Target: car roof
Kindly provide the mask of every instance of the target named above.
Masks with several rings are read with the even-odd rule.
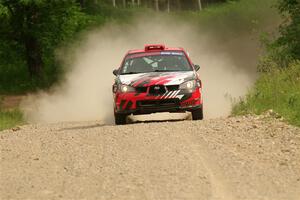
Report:
[[[145,48],[144,49],[140,49],[130,50],[126,53],[129,54],[142,53],[153,52],[170,51],[184,51],[184,49],[180,47],[176,48],[170,47],[165,47],[165,45],[161,44],[148,44],[150,45],[145,45]]]

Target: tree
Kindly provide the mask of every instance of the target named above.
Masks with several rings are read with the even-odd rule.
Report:
[[[50,64],[49,57],[53,57],[54,50],[53,49],[76,30],[80,16],[79,7],[73,0],[66,0],[62,1],[58,0],[0,0],[0,3],[2,11],[1,20],[0,28],[1,26],[0,38],[6,42],[15,44],[15,48],[19,48],[20,56],[26,60],[27,66],[31,77],[42,77],[42,73],[46,62]],[[79,1],[83,4],[85,1]]]
[[[155,7],[156,11],[159,11],[159,0],[155,0]]]
[[[202,4],[201,0],[198,0],[198,5],[200,12],[202,9]]]
[[[283,23],[280,27],[280,31],[281,35],[276,42],[277,45],[283,49],[284,53],[287,53],[291,58],[296,59],[300,59],[300,1],[298,0],[280,0],[278,7],[281,13],[284,18],[284,22]]]

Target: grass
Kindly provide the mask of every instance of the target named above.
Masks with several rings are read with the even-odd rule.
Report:
[[[0,110],[0,131],[11,128],[15,127],[24,123],[23,118],[23,114],[17,109],[13,109],[15,110],[6,111]]]
[[[12,109],[8,110],[5,109],[1,107],[1,103],[3,99],[0,95],[0,131],[11,128],[16,127],[16,126],[24,124],[24,121],[22,112],[17,108]]]
[[[232,113],[235,115],[242,115],[251,113],[256,114],[260,114],[266,111],[271,109],[278,113],[281,116],[288,122],[296,126],[300,126],[300,62],[296,62],[285,69],[272,69],[271,72],[263,73],[257,81],[254,87],[248,94],[245,98],[239,101],[233,108]]]

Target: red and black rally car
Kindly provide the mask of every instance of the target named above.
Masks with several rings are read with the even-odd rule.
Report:
[[[132,50],[127,53],[119,69],[114,70],[113,73],[116,77],[113,87],[114,103],[114,110],[115,122],[117,125],[122,124],[126,124],[126,117],[131,114],[147,114],[159,112],[191,112],[193,120],[203,120],[202,84],[197,72],[201,67],[193,64],[184,49],[180,48],[168,48],[163,45],[146,45],[143,50]]]

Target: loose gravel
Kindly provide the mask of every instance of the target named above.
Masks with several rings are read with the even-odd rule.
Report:
[[[300,129],[286,124],[278,119],[266,116],[245,116],[196,121],[137,123],[124,126],[117,126],[103,125],[99,122],[85,122],[29,125],[14,129],[0,132],[1,161],[0,166],[0,199],[94,199],[101,200],[114,199],[118,200],[139,199],[159,199],[166,200],[171,199],[254,200],[300,200]]]

